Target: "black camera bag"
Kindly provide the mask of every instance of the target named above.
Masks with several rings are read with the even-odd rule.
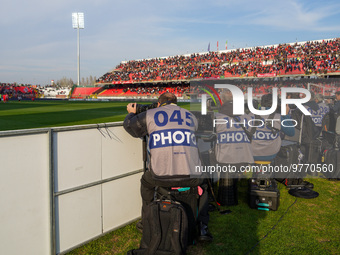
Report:
[[[142,219],[143,229],[142,238],[140,246],[140,249],[132,250],[127,253],[130,255],[148,254],[163,255],[181,255],[186,253],[188,242],[188,222],[186,213],[184,207],[178,202],[167,200],[156,200],[147,206],[147,209]]]

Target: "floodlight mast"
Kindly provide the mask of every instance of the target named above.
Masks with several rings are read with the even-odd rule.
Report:
[[[77,84],[79,87],[80,83],[80,34],[79,29],[84,29],[84,13],[72,13],[72,20],[73,28],[76,29],[77,29],[77,75],[78,79]]]

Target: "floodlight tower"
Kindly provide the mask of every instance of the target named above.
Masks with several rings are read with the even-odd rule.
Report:
[[[77,75],[78,79],[77,84],[79,87],[80,83],[80,35],[80,29],[84,29],[84,13],[72,13],[72,24],[74,29],[77,29],[77,68]]]

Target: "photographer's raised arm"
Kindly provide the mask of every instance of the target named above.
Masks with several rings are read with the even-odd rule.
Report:
[[[138,114],[131,112],[125,117],[123,125],[125,130],[132,136],[135,137],[142,137],[147,135],[146,115],[146,111]]]

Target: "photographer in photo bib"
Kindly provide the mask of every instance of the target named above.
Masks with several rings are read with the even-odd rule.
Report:
[[[339,113],[340,111],[340,90],[336,92],[335,95],[335,99],[334,104],[332,108],[333,109],[335,113]]]
[[[281,136],[294,136],[295,132],[293,125],[293,123],[289,121],[291,115],[282,115],[275,110],[271,115],[257,116],[252,113],[252,119],[257,120],[262,123],[264,123],[264,125],[257,127],[253,138],[251,143],[255,162],[256,161],[265,161],[272,162],[281,148]],[[273,94],[266,94],[261,97],[261,110],[266,110],[272,107],[273,101]],[[273,123],[266,121],[267,119],[271,120],[273,119],[280,120]],[[287,120],[285,126],[282,125],[282,121]],[[287,110],[288,112],[288,105]]]
[[[215,117],[218,121],[215,128],[217,139],[214,149],[215,161],[222,166],[232,166],[237,169],[237,173],[234,173],[226,171],[220,173],[218,196],[218,202],[222,205],[230,206],[238,204],[237,186],[238,180],[240,177],[240,167],[255,163],[254,162],[251,146],[251,128],[247,123],[249,117],[247,114],[241,115],[233,115],[233,105],[232,96],[229,90],[221,91],[221,99],[223,103],[219,108],[217,113],[215,113]]]
[[[142,106],[135,103],[128,103],[127,108],[128,114],[124,121],[124,128],[131,136],[141,138],[147,136],[149,157],[148,168],[141,177],[142,214],[143,236],[144,234],[145,223],[144,219],[148,209],[148,205],[154,201],[155,195],[155,191],[157,187],[168,189],[175,187],[198,187],[199,194],[197,224],[198,222],[198,235],[197,239],[200,241],[211,241],[212,237],[207,228],[209,219],[208,208],[208,199],[207,186],[201,172],[195,172],[195,169],[200,168],[201,164],[200,156],[196,142],[195,132],[197,129],[197,120],[194,115],[184,108],[177,106],[177,97],[172,93],[166,92],[159,96],[157,103],[149,106]]]

